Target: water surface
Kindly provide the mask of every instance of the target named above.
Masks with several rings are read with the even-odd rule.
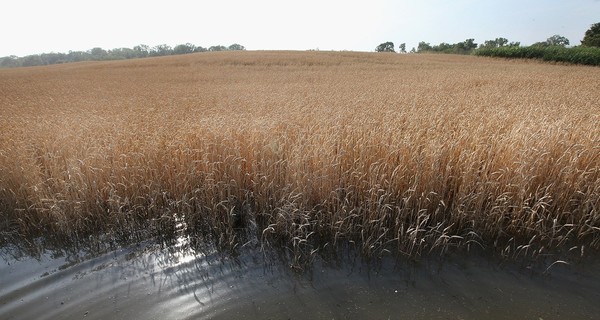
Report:
[[[544,275],[545,268],[529,269],[526,265],[501,263],[481,258],[449,258],[442,262],[397,263],[389,262],[373,265],[349,255],[343,262],[329,263],[317,259],[310,270],[299,272],[288,264],[257,250],[250,250],[236,257],[218,253],[200,254],[187,249],[144,247],[139,246],[113,252],[79,262],[72,262],[73,258],[51,258],[45,255],[41,259],[3,260],[0,265],[0,319],[309,319],[511,319],[596,319],[600,313],[600,285],[599,264],[591,262],[577,265],[554,264]]]

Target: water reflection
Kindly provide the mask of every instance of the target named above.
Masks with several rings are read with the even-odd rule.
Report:
[[[600,264],[593,262],[580,265],[554,265],[549,275],[543,275],[544,267],[534,270],[508,264],[502,265],[488,259],[451,257],[443,261],[400,262],[384,259],[375,265],[362,260],[350,252],[333,260],[316,259],[311,268],[300,275],[276,252],[267,252],[256,246],[248,245],[234,255],[192,245],[193,241],[181,238],[176,245],[165,247],[142,245],[116,251],[77,263],[70,263],[67,258],[55,259],[45,255],[41,260],[3,261],[0,270],[0,318],[5,319],[119,319],[279,319],[283,318],[352,319],[388,319],[409,318],[413,319],[542,318],[593,318],[600,314],[600,276],[596,272]]]

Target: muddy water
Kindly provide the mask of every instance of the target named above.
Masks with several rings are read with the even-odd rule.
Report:
[[[355,259],[333,265],[316,260],[312,269],[300,275],[284,263],[266,257],[259,251],[250,251],[235,258],[214,253],[202,254],[175,248],[166,249],[134,247],[75,263],[66,258],[49,258],[0,261],[0,319],[483,319],[599,319],[600,312],[600,264],[571,265],[555,264],[546,274],[520,266],[503,265],[483,259],[467,259],[451,258],[443,262],[400,263],[386,263],[373,267]]]

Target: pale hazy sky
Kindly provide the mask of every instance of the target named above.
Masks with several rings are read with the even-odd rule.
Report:
[[[306,0],[302,1],[266,0],[216,0],[208,1],[162,0],[158,1],[118,0],[89,1],[79,0],[32,0],[26,1],[10,0],[2,3],[0,14],[0,27],[1,33],[0,56],[15,55],[19,56],[47,52],[85,51],[94,47],[109,49],[146,44],[152,47],[159,44],[177,45],[188,42],[202,46],[242,44],[249,50],[279,49],[304,50],[309,49],[371,51],[382,42],[406,43],[408,50],[422,41],[437,44],[441,42],[455,43],[472,37],[478,43],[501,36],[526,45],[543,40],[555,34],[564,35],[576,46],[592,23],[600,23],[600,0],[423,0],[419,1],[364,0]]]

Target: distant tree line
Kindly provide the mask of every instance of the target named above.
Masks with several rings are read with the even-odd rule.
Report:
[[[510,47],[512,46],[486,47],[480,48],[474,52],[475,55],[507,58],[512,59],[535,59],[547,61],[576,64],[600,66],[600,22],[592,25],[590,29],[586,31],[585,35],[579,46],[568,47],[570,43],[569,39],[560,35],[554,35],[541,42],[537,42],[529,46],[522,47],[518,46]]]
[[[558,35],[554,35],[541,42],[537,42],[529,46],[499,46],[481,47],[474,52],[475,55],[507,58],[512,59],[535,59],[547,61],[576,64],[600,66],[600,23],[596,23],[586,32],[580,46],[567,47],[571,44],[568,38]]]
[[[532,45],[534,47],[553,47],[551,46],[565,47],[569,45],[570,43],[569,39],[563,36],[559,35],[554,35],[541,42],[537,42]]]
[[[441,53],[464,54],[471,54],[478,46],[474,41],[474,39],[467,39],[464,41],[453,44],[445,43],[441,43],[437,45],[432,45],[426,42],[419,42],[418,47],[411,50],[410,53],[419,53],[430,52]],[[519,42],[513,42],[509,43],[507,39],[503,38],[496,38],[498,39],[485,41],[486,42],[478,47],[499,47],[507,45],[510,46],[519,46]],[[394,42],[385,42],[376,47],[375,52],[396,52],[394,48]],[[406,53],[406,43],[401,43],[398,49],[400,53]]]
[[[440,53],[463,54],[473,54],[478,51],[485,52],[491,52],[492,49],[500,48],[502,49],[492,51],[498,52],[512,48],[521,48],[520,42],[509,42],[507,38],[499,37],[499,38],[484,41],[484,43],[479,45],[471,38],[464,41],[452,44],[443,42],[436,45],[421,41],[416,48],[412,48],[411,53]],[[566,37],[559,35],[554,35],[543,41],[534,43],[529,48],[565,48],[570,45],[570,41]],[[581,43],[581,47],[600,47],[600,23],[596,23],[591,26],[589,30],[587,30]],[[396,52],[394,46],[394,42],[386,42],[379,45],[375,48],[375,52]],[[406,53],[406,48],[403,42],[399,47],[399,53]]]
[[[470,54],[473,50],[477,48],[477,43],[474,42],[474,39],[471,38],[464,41],[453,44],[445,43],[444,42],[437,45],[431,45],[425,42],[419,42],[416,52],[431,52],[442,53],[465,54]]]
[[[213,46],[206,48],[189,43],[172,46],[163,44],[152,47],[142,44],[138,45],[133,48],[118,48],[110,50],[105,50],[99,47],[94,48],[87,51],[69,51],[69,53],[47,53],[24,56],[25,57],[9,56],[0,58],[0,67],[17,67],[36,66],[86,61],[118,60],[139,58],[186,54],[201,52],[224,51],[232,51],[245,50],[245,47],[239,44],[233,44],[227,47],[221,45]]]
[[[581,46],[569,47],[557,45],[550,45],[541,43],[525,47],[514,47],[480,48],[473,53],[479,56],[486,56],[513,59],[535,59],[547,61],[576,64],[600,66],[600,47],[586,46]]]
[[[395,50],[395,46],[393,42],[386,42],[377,46],[375,49],[376,52],[396,52]],[[402,53],[406,53],[406,45],[405,43],[401,43],[398,47],[399,52]]]

